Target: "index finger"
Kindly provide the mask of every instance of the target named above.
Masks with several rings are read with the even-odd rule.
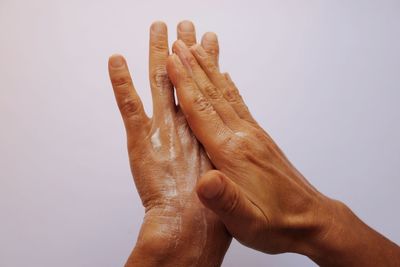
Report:
[[[217,152],[218,148],[228,140],[229,140],[233,133],[224,123],[219,115],[215,110],[210,101],[203,95],[188,71],[186,69],[177,55],[173,53],[170,57],[167,64],[168,73],[172,81],[176,88],[177,95],[180,105],[193,132],[206,149],[211,155]]]

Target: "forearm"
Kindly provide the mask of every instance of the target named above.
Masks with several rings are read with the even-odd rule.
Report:
[[[216,267],[221,266],[226,250],[225,248],[211,246],[203,250],[202,254],[199,258],[196,253],[192,253],[192,248],[182,247],[166,251],[158,251],[152,248],[154,246],[150,245],[147,247],[135,247],[126,264],[125,267],[141,266],[142,267],[152,267],[183,266],[193,266]]]
[[[335,201],[333,206],[330,210],[331,214],[331,219],[326,221],[329,226],[318,239],[314,240],[305,254],[320,266],[325,267],[354,267],[358,266],[369,267],[380,267],[378,266],[393,267],[400,266],[400,247],[371,228],[361,221],[348,207],[341,203]]]

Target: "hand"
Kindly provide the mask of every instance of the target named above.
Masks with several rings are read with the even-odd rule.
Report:
[[[212,165],[202,147],[192,133],[179,106],[175,105],[173,88],[168,78],[166,64],[169,52],[168,45],[167,29],[165,23],[157,22],[150,27],[150,53],[149,62],[150,82],[153,101],[153,116],[150,120],[146,115],[139,97],[133,85],[125,59],[121,56],[117,55],[112,56],[109,61],[109,71],[117,103],[125,125],[127,137],[130,164],[136,187],[145,208],[145,216],[136,246],[128,261],[127,266],[219,266],[230,243],[231,239],[224,226],[215,214],[205,208],[200,202],[194,190],[199,177],[207,171],[212,169]],[[188,46],[193,45],[196,41],[195,31],[192,23],[185,21],[178,26],[178,37]],[[207,48],[216,65],[218,58],[218,43],[215,34],[208,34],[202,39],[203,46]]]
[[[228,75],[221,74],[216,66],[201,46],[197,45],[189,49],[182,41],[176,41],[173,46],[174,54],[169,57],[167,68],[169,76],[176,88],[178,100],[191,128],[198,139],[203,145],[216,169],[205,174],[198,183],[197,192],[202,202],[219,216],[231,234],[242,243],[248,246],[267,253],[297,252],[306,255],[322,266],[396,266],[396,259],[400,259],[400,248],[363,224],[344,204],[330,199],[319,192],[298,172],[271,138],[258,124],[251,115],[236,87]]]

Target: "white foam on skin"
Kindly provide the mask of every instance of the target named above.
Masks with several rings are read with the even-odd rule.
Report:
[[[183,125],[179,125],[178,128],[178,135],[183,146],[186,146],[191,140],[192,139],[187,137],[191,135],[190,134],[188,127],[189,126]]]
[[[170,113],[168,113],[165,115],[164,122],[167,127],[168,125],[170,129],[169,136],[169,152],[170,160],[174,160],[176,157],[174,142],[175,132],[174,125],[172,119],[172,117]]]
[[[161,147],[160,133],[160,129],[158,127],[157,129],[151,137],[151,141],[153,148],[157,150],[158,149]]]
[[[187,165],[188,167],[187,172],[187,177],[188,177],[185,181],[185,191],[189,192],[193,190],[195,188],[197,181],[198,171],[200,168],[200,161],[198,157],[197,158],[197,153],[192,153],[191,155],[186,157]]]
[[[160,223],[156,231],[158,234],[167,238],[170,240],[174,247],[177,247],[182,229],[182,215],[179,211],[177,212],[175,208],[167,206],[166,205],[158,216],[160,216]],[[148,218],[146,213],[144,220],[145,222]],[[171,215],[174,214],[173,216]]]
[[[153,149],[158,150],[163,146],[168,145],[168,157],[171,162],[177,158],[177,153],[175,143],[178,137],[186,152],[182,158],[186,166],[185,170],[176,169],[173,174],[167,175],[164,179],[164,184],[162,189],[165,200],[170,200],[174,201],[178,197],[181,207],[190,208],[187,202],[186,204],[184,199],[179,198],[179,194],[189,194],[193,193],[200,171],[200,165],[199,152],[196,148],[197,144],[192,143],[197,141],[188,128],[173,120],[171,112],[164,112],[164,122],[168,135],[168,141],[161,142],[160,135],[160,128],[157,128],[151,137],[151,142]],[[170,216],[173,211],[174,215],[169,224],[160,229],[161,234],[168,235],[171,239],[171,243],[177,248],[181,241],[180,236],[184,223],[183,211],[171,209],[171,207],[166,206],[164,209],[165,215]],[[203,255],[207,240],[207,221],[205,212],[202,208],[195,212],[195,218],[187,218],[196,221],[193,231],[196,231],[196,255],[197,261],[194,266],[197,266],[200,259]],[[176,177],[184,177],[186,178],[177,180]]]
[[[198,244],[199,246],[199,252],[197,260],[195,266],[198,266],[198,262],[201,257],[203,254],[206,246],[207,236],[207,222],[204,210],[201,210],[201,212],[199,220],[199,228],[198,232],[200,239]]]
[[[247,134],[243,132],[236,132],[235,134],[240,137],[244,137],[248,135]]]
[[[198,179],[201,174],[201,158],[198,150],[196,150],[200,148],[198,148],[191,151],[190,155],[186,155],[187,173],[187,178],[184,184],[184,190],[188,192],[192,192],[196,185]],[[204,210],[200,208],[197,212],[198,212],[193,219],[196,223],[195,229],[193,229],[196,233],[197,253],[196,257],[197,259],[194,266],[199,266],[198,264],[200,259],[203,255],[205,250],[207,239],[207,222],[206,215]],[[186,135],[185,138],[192,138]],[[197,142],[197,140],[192,140],[192,142]],[[187,133],[190,135],[190,132]]]
[[[178,195],[177,190],[177,185],[175,179],[171,177],[167,177],[165,178],[166,188],[164,190],[165,195],[163,196],[167,198],[172,198],[177,196]]]
[[[169,152],[170,159],[172,160],[176,158],[175,148],[173,144],[173,137],[172,135],[168,136],[170,137],[169,140],[170,143]]]

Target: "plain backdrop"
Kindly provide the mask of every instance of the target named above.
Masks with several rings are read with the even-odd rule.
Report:
[[[230,72],[255,117],[277,142],[294,164],[316,187],[329,196],[344,201],[367,223],[396,242],[400,243],[400,139],[400,0],[321,1],[314,0],[238,1],[177,1],[139,1],[135,0],[91,1],[0,0],[0,266],[5,267],[71,267],[103,267],[122,266],[134,245],[143,215],[143,210],[132,180],[128,164],[123,125],[118,112],[108,78],[107,63],[109,55],[116,52],[124,54],[128,60],[136,86],[149,112],[151,107],[147,68],[149,26],[153,20],[163,20],[168,24],[171,43],[176,37],[176,24],[182,19],[191,19],[196,24],[198,36],[207,31],[217,31],[221,45],[221,69]],[[253,251],[234,242],[228,252],[223,266],[313,266],[312,262],[303,256],[290,254],[272,256]]]

